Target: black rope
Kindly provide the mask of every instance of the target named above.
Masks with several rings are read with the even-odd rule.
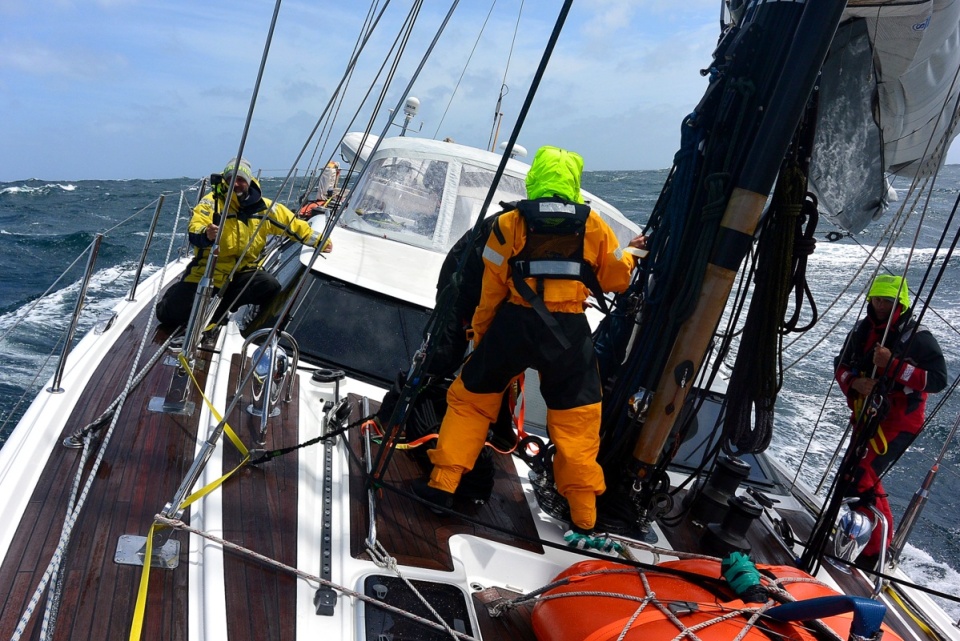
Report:
[[[249,464],[256,465],[266,462],[278,457],[306,447],[314,445],[320,442],[334,438],[343,434],[354,428],[362,425],[371,420],[375,420],[377,414],[374,414],[364,417],[314,438],[296,445],[278,449],[263,452],[258,458],[249,461]]]
[[[781,333],[780,326],[791,288],[792,260],[796,222],[800,215],[805,197],[806,178],[796,163],[789,163],[781,172],[770,213],[759,241],[753,298],[745,323],[742,340],[749,340],[751,348],[739,350],[730,380],[727,396],[728,406],[724,421],[723,450],[730,455],[762,452],[768,447],[773,435],[774,406],[782,381]]]
[[[694,581],[703,587],[730,586],[726,581],[718,577],[710,577],[676,568],[666,567],[587,550],[583,550],[537,537],[528,536],[513,529],[486,522],[466,514],[430,502],[412,493],[379,480],[377,486],[426,506],[433,510],[440,510],[446,515],[456,517],[469,524],[498,532],[526,542],[569,552],[594,559],[614,562],[632,568],[654,571],[672,575]],[[950,601],[960,603],[960,597],[948,594],[894,577],[878,571],[864,570],[869,573],[882,577],[890,583],[924,592]],[[372,483],[373,479],[368,475],[359,456],[344,438],[343,442],[350,461],[355,464],[367,483]],[[348,429],[337,430],[337,435],[343,435]],[[824,554],[832,558],[849,565],[849,562]]]
[[[806,278],[806,270],[808,259],[815,251],[816,241],[814,235],[819,219],[817,197],[808,191],[801,207],[801,213],[796,222],[797,228],[794,235],[793,256],[793,268],[791,280],[794,297],[794,310],[792,316],[783,322],[782,333],[802,333],[812,328],[819,321],[819,315],[815,300]],[[809,303],[811,310],[811,319],[806,325],[798,326],[804,299]]]

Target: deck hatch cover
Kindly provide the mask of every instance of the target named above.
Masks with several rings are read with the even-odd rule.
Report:
[[[388,638],[392,641],[416,640],[421,641],[447,641],[451,638],[446,632],[434,629],[402,616],[395,614],[364,601],[363,610],[364,640],[371,641]],[[452,629],[467,635],[473,635],[466,595],[459,587],[449,584],[418,580],[409,581],[441,616]],[[364,594],[431,621],[435,620],[420,599],[398,576],[370,575],[364,580]]]

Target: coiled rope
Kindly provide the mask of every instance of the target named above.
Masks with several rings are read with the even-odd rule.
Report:
[[[795,232],[805,197],[806,178],[798,164],[792,163],[783,170],[778,180],[770,215],[758,248],[753,301],[748,312],[743,332],[743,340],[749,340],[752,348],[739,350],[730,380],[723,429],[723,450],[732,455],[765,451],[772,439],[775,401],[782,383],[781,324],[791,289],[791,278]]]

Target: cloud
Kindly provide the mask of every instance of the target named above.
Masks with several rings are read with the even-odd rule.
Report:
[[[0,7],[6,35],[0,38],[0,106],[8,128],[0,143],[0,181],[30,176],[65,178],[174,177],[205,174],[236,151],[251,100],[274,4],[247,0],[99,0],[93,1],[5,0]],[[668,166],[676,149],[681,120],[697,104],[707,84],[698,71],[709,64],[720,26],[716,0],[578,0],[571,10],[523,129],[520,141],[529,148],[548,143],[576,146],[595,168],[660,168]],[[502,84],[506,83],[497,138],[505,141],[514,125],[559,10],[556,2],[525,0],[516,33],[521,0],[499,0],[482,34],[478,33],[493,2],[464,1],[412,90],[423,101],[414,125],[424,136],[450,136],[463,143],[486,147],[497,124],[494,117]],[[367,13],[351,4],[286,0],[279,15],[247,142],[260,166],[280,167],[291,162],[320,117],[354,49]],[[351,129],[362,128],[383,82],[376,74],[410,5],[391,3],[347,87],[334,129],[339,138],[372,83],[375,89]],[[429,4],[425,6],[374,124],[379,133],[446,11]],[[947,161],[960,160],[952,149]]]

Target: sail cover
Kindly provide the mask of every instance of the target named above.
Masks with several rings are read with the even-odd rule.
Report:
[[[844,228],[855,233],[883,214],[887,206],[890,174],[911,178],[930,175],[940,168],[954,135],[959,87],[956,76],[960,61],[960,0],[938,0],[878,3],[850,1],[823,69],[817,130],[811,164],[810,183],[820,202],[820,210]]]

